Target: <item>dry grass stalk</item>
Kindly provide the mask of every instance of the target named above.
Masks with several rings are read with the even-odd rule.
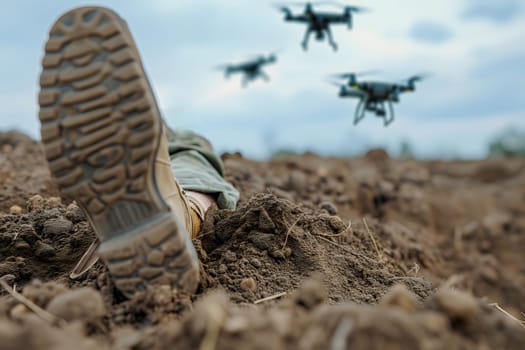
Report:
[[[523,327],[525,328],[525,321],[517,318],[505,310],[497,303],[491,303],[489,305],[495,308],[506,316],[519,324]],[[520,314],[524,315],[523,313]]]
[[[206,332],[200,345],[200,350],[216,350],[218,340],[222,329],[227,318],[227,314],[225,310],[219,305],[211,305],[211,308],[209,309],[207,326],[206,328]]]
[[[458,274],[457,274],[450,276],[440,287],[440,288],[445,289],[456,289],[456,286],[459,285],[465,281],[465,276]]]
[[[5,280],[7,276],[3,276],[0,280],[0,286],[4,288],[11,296],[24,305],[38,316],[44,320],[49,322],[53,324],[64,325],[66,324],[66,321],[60,318],[59,318],[43,309],[27,298],[18,292],[16,290],[16,286],[13,288],[9,286]]]
[[[285,238],[285,240],[281,249],[282,250],[284,250],[287,244],[288,239],[291,232],[295,226],[296,226],[300,219],[302,219],[303,216],[302,215],[298,217],[289,228],[287,231]]]
[[[318,238],[339,248],[344,251],[349,253],[355,256],[359,256],[361,258],[370,262],[377,263],[377,261],[366,256],[357,252],[351,250],[337,243],[322,236],[318,235],[317,236]]]
[[[282,292],[271,296],[260,299],[255,301],[254,304],[259,304],[264,302],[269,301],[276,299],[277,299],[286,295],[287,295],[287,292]]]
[[[414,262],[414,265],[408,270],[407,274],[408,274],[412,272],[416,277],[419,272],[421,267],[418,264]]]
[[[370,237],[374,247],[378,256],[379,262],[383,262],[383,257],[379,249],[373,234],[370,230],[367,223],[366,219],[363,216],[362,220],[367,231]]]
[[[331,344],[331,350],[343,350],[347,349],[347,336],[351,333],[353,326],[353,321],[347,317],[342,319],[335,331]]]

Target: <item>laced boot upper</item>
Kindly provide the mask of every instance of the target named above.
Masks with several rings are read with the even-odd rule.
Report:
[[[166,130],[164,126],[161,138],[155,161],[155,176],[158,189],[164,199],[178,218],[184,225],[187,231],[192,237],[198,233],[193,231],[193,220],[190,205],[182,189],[176,180],[172,171],[167,142]]]

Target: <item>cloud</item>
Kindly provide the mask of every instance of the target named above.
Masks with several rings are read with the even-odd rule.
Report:
[[[441,44],[446,42],[450,40],[453,36],[452,31],[445,26],[441,24],[435,22],[427,21],[419,21],[414,24],[411,28],[409,32],[411,38],[417,41],[426,43],[435,44]]]
[[[466,19],[484,19],[503,24],[514,20],[518,15],[522,8],[521,0],[469,0],[469,4],[466,10],[463,12],[462,17]]]

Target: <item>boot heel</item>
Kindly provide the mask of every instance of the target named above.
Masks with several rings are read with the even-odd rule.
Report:
[[[180,225],[172,213],[168,212],[158,215],[110,240],[103,242],[99,250],[99,254],[106,262],[116,287],[127,295],[133,295],[136,291],[145,289],[147,285],[171,285],[187,293],[193,293],[197,287],[199,280],[199,270],[198,261],[193,247],[184,228]]]

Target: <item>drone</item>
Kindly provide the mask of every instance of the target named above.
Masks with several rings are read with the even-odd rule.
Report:
[[[224,71],[225,77],[228,79],[230,75],[238,73],[243,74],[242,85],[245,88],[249,82],[255,80],[260,77],[267,82],[271,79],[269,77],[261,68],[266,65],[273,64],[277,61],[277,57],[275,53],[272,53],[267,56],[261,55],[255,57],[247,61],[235,64],[227,64],[219,66],[217,68]]]
[[[278,9],[285,14],[284,20],[290,22],[297,22],[307,24],[307,29],[301,45],[305,52],[308,48],[308,43],[310,35],[314,32],[317,40],[322,41],[326,36],[330,45],[334,51],[337,51],[338,47],[332,36],[330,25],[341,24],[346,24],[348,29],[352,29],[353,23],[352,17],[353,13],[357,13],[365,10],[361,7],[349,6],[344,6],[336,2],[319,2],[313,3],[309,2],[307,3],[291,3],[290,6],[304,5],[305,7],[303,14],[297,15],[293,14],[289,7],[279,5]],[[343,8],[343,13],[335,13],[317,12],[313,10],[313,5],[331,4],[339,6]]]
[[[365,116],[365,112],[372,112],[378,117],[383,118],[385,127],[391,124],[394,119],[394,112],[393,103],[399,102],[399,98],[402,93],[415,91],[415,83],[424,79],[428,75],[415,75],[398,83],[367,81],[358,82],[356,77],[364,74],[349,73],[335,74],[333,77],[340,79],[347,79],[347,83],[343,84],[336,82],[333,83],[340,87],[339,97],[359,98],[359,102],[356,108],[354,119],[354,125],[357,125]],[[385,107],[385,102],[388,106],[388,113]]]

